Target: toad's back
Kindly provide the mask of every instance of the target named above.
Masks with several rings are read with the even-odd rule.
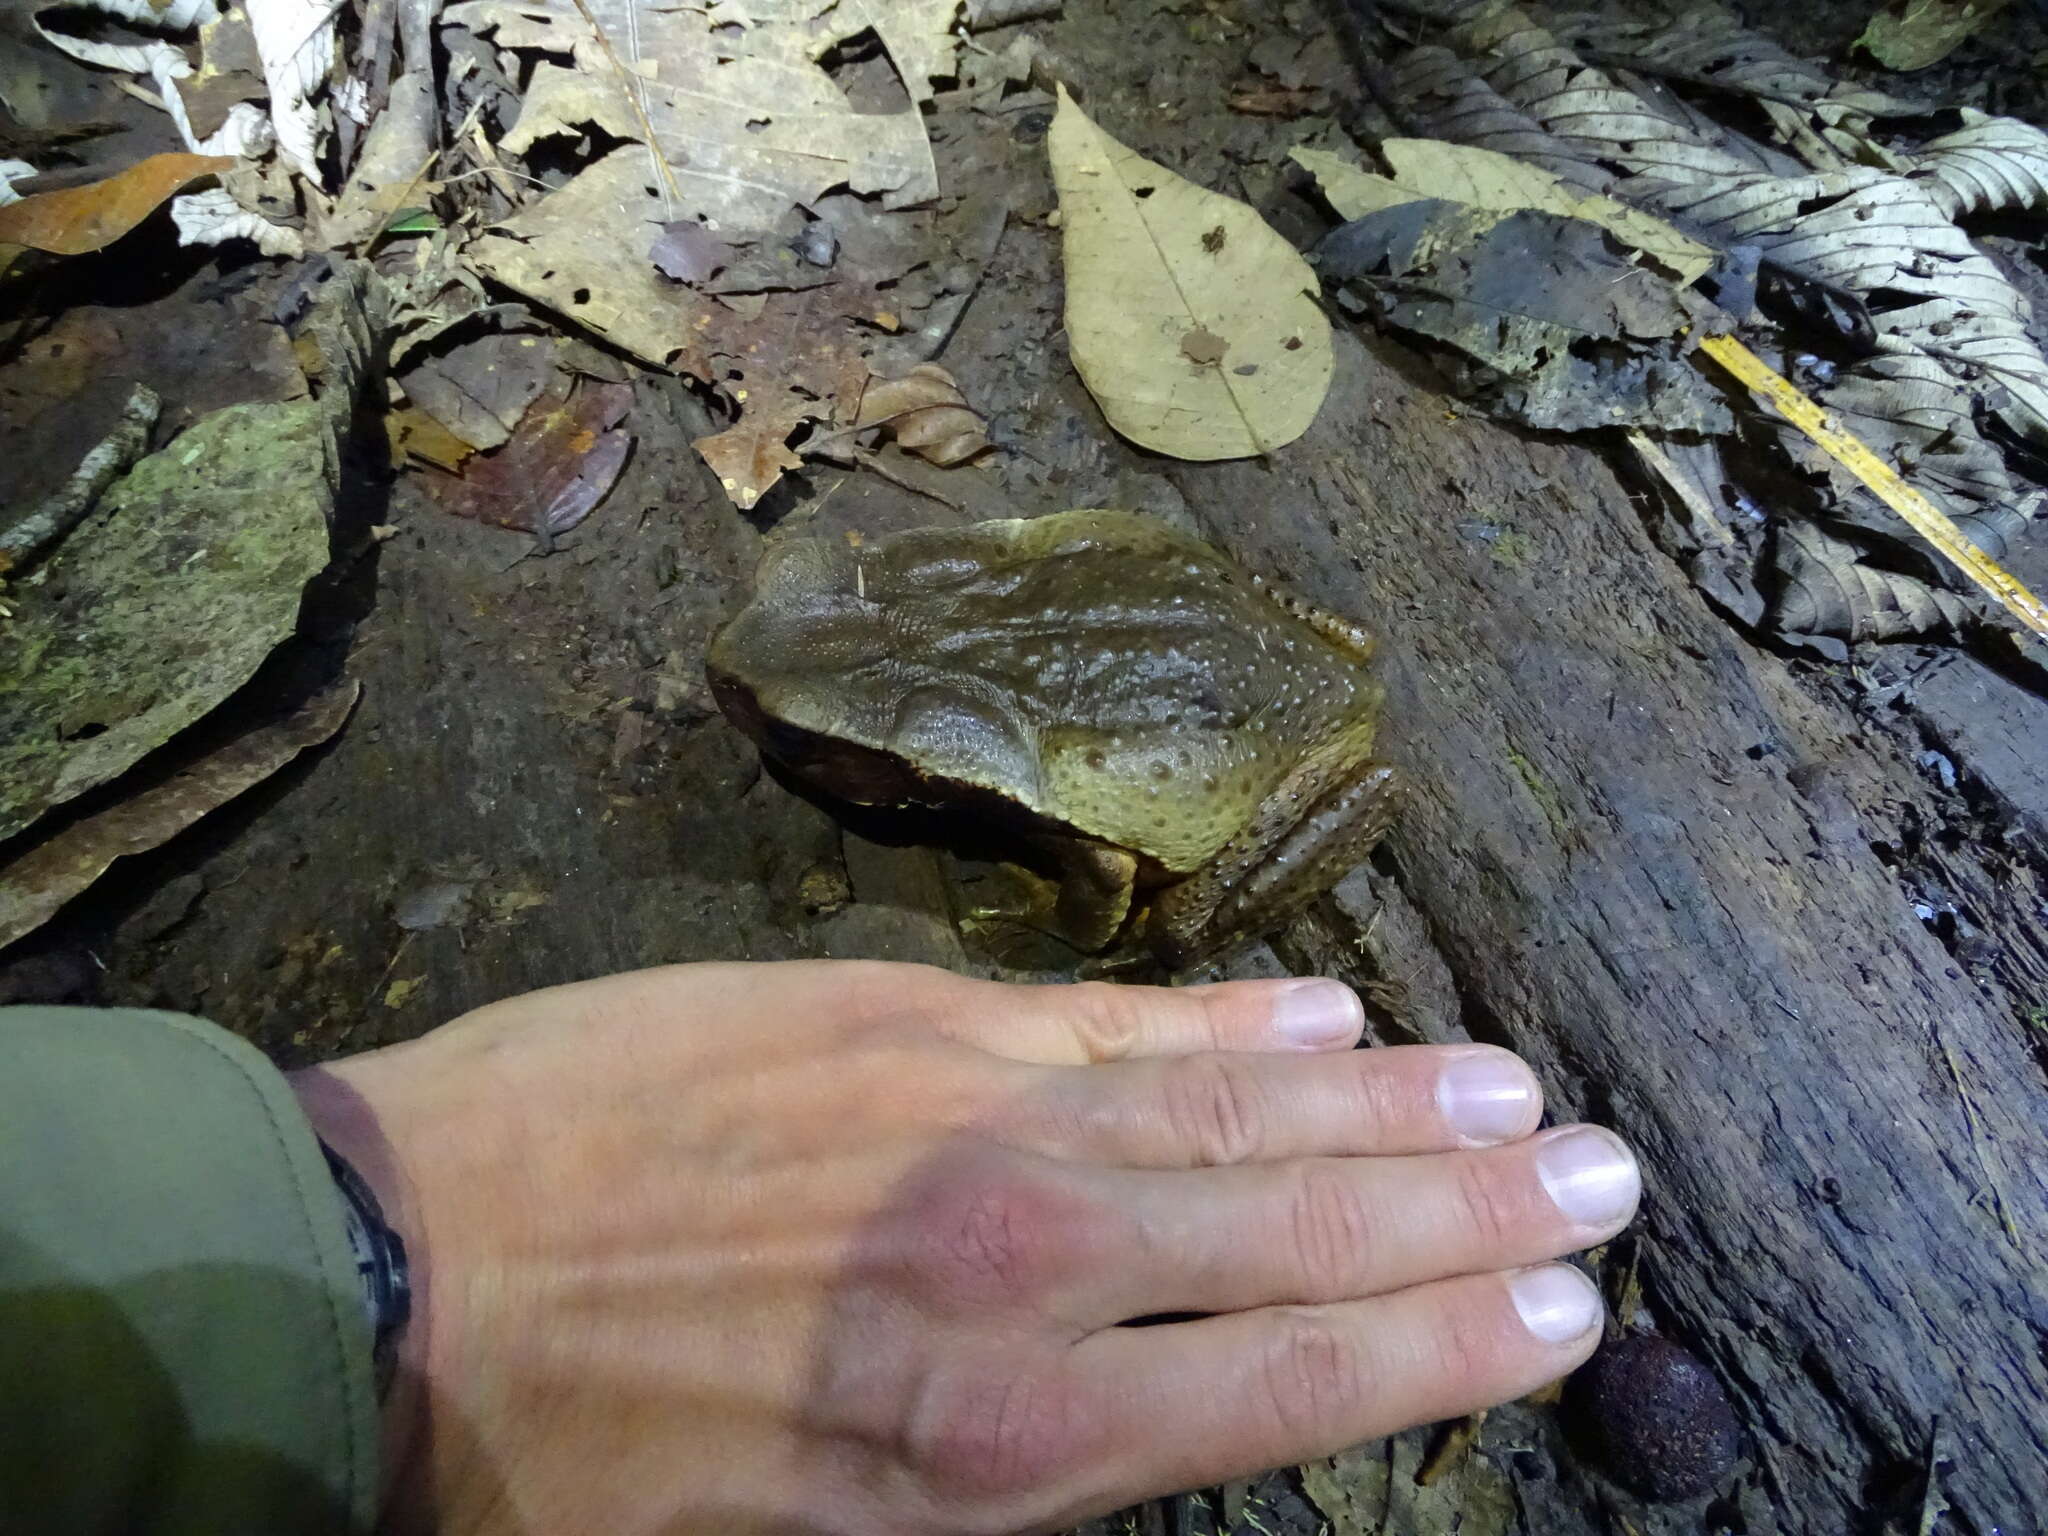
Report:
[[[824,539],[789,544],[765,560],[754,602],[717,638],[711,660],[714,677],[747,690],[759,715],[807,733],[889,754],[924,775],[977,787],[1180,872],[1198,866],[1223,845],[1294,765],[1341,734],[1354,741],[1368,729],[1377,697],[1355,650],[1330,640],[1282,599],[1204,544],[1136,513],[1091,510],[895,535],[857,549]]]

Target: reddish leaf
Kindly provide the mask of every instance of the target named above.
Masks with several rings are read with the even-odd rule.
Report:
[[[630,385],[571,378],[534,402],[510,439],[498,449],[472,457],[462,477],[430,475],[429,488],[446,511],[498,526],[552,537],[578,525],[610,489],[624,463],[632,437],[615,427],[632,403]]]

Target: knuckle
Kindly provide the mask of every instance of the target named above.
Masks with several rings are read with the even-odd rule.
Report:
[[[1106,1063],[1126,1060],[1138,1052],[1145,1038],[1143,1011],[1133,989],[1104,982],[1085,982],[1070,988],[1067,998],[1074,1010],[1074,1030],[1090,1063]]]
[[[1018,1305],[1051,1289],[1073,1216],[1063,1219],[1044,1194],[1010,1171],[977,1170],[948,1183],[922,1217],[923,1240],[917,1244],[926,1283],[954,1300],[982,1306]]]
[[[973,1370],[952,1370],[927,1387],[908,1434],[910,1459],[936,1491],[972,1506],[984,1501],[1022,1494],[1041,1494],[1071,1473],[1087,1442],[1080,1394],[1073,1383],[1042,1363],[1019,1364],[1001,1359],[978,1362]]]
[[[1520,1230],[1520,1205],[1513,1195],[1498,1159],[1460,1154],[1455,1159],[1455,1208],[1460,1224],[1482,1253],[1492,1253],[1513,1246]]]
[[[1349,1296],[1362,1273],[1370,1236],[1369,1216],[1357,1182],[1333,1161],[1310,1160],[1288,1175],[1291,1186],[1288,1202],[1289,1233],[1300,1278],[1315,1299]]]
[[[1166,1114],[1171,1129],[1202,1165],[1224,1166],[1257,1160],[1266,1144],[1262,1098],[1254,1071],[1245,1063],[1228,1055],[1182,1057],[1171,1064],[1165,1079]]]
[[[1365,1374],[1358,1338],[1318,1310],[1306,1309],[1289,1313],[1280,1320],[1279,1332],[1265,1360],[1263,1388],[1271,1420],[1291,1445],[1333,1443],[1362,1418],[1366,1397]]]

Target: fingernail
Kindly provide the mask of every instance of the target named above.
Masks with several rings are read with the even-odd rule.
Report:
[[[1527,1068],[1514,1058],[1491,1050],[1453,1058],[1443,1069],[1436,1088],[1440,1112],[1453,1131],[1468,1143],[1487,1145],[1508,1141],[1530,1127],[1538,1089]]]
[[[1634,1157],[1617,1137],[1599,1127],[1580,1127],[1550,1139],[1539,1151],[1535,1162],[1543,1184],[1558,1208],[1575,1224],[1588,1227],[1607,1227],[1624,1220],[1633,1209],[1640,1194],[1640,1176]]]
[[[1285,1043],[1300,1048],[1324,1048],[1351,1041],[1361,1030],[1364,1022],[1363,1005],[1349,988],[1334,980],[1313,979],[1294,982],[1281,989],[1273,1005],[1272,1030]]]
[[[1522,1271],[1510,1278],[1510,1292],[1520,1318],[1530,1333],[1548,1344],[1564,1344],[1579,1338],[1599,1322],[1603,1311],[1600,1299],[1591,1281],[1571,1265],[1555,1264]]]

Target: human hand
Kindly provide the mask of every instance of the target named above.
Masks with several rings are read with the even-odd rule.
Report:
[[[1597,1294],[1576,1269],[1543,1262],[1605,1239],[1627,1223],[1640,1187],[1634,1161],[1612,1134],[1586,1126],[1534,1132],[1540,1092],[1518,1059],[1483,1046],[1353,1049],[1362,1021],[1356,999],[1336,982],[1234,982],[1205,987],[1008,986],[879,962],[684,965],[551,989],[485,1007],[413,1042],[300,1074],[294,1081],[317,1129],[371,1180],[412,1253],[416,1294],[389,1417],[387,1525],[448,1536],[701,1531],[927,1533],[1049,1530],[1148,1496],[1284,1465],[1527,1393],[1581,1363],[1600,1337]],[[1165,1313],[1199,1318],[1120,1328]]]

